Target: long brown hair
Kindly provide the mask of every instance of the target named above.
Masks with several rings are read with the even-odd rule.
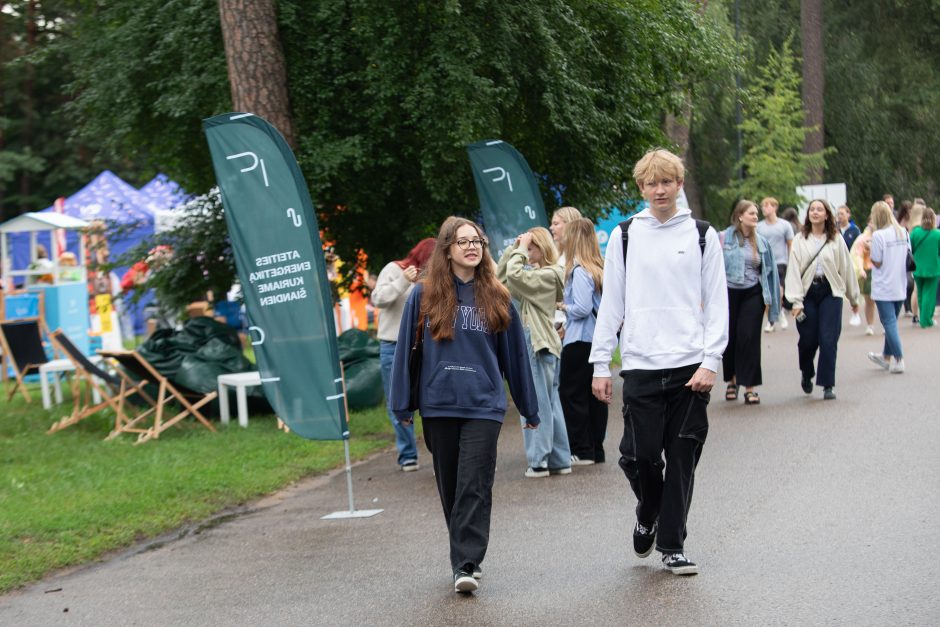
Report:
[[[824,229],[826,236],[826,242],[830,241],[834,239],[837,233],[835,218],[830,206],[826,200],[822,199],[813,199],[807,207],[807,211],[802,228],[802,233],[804,238],[808,238],[812,231],[812,225],[809,218],[809,208],[813,203],[817,202],[821,203],[825,211],[825,217]]]
[[[451,245],[455,243],[457,230],[464,225],[472,226],[484,243],[480,263],[476,266],[474,274],[474,294],[476,306],[484,317],[489,330],[494,333],[507,330],[510,319],[510,295],[506,287],[497,280],[494,263],[488,252],[488,241],[481,227],[467,219],[451,216],[444,221],[437,237],[434,250],[428,263],[425,277],[422,281],[423,291],[420,310],[421,318],[429,317],[431,337],[437,341],[454,339],[454,323],[458,305],[449,252]]]
[[[600,292],[602,288],[603,274],[603,259],[600,254],[598,240],[593,222],[585,218],[578,218],[567,225],[563,247],[565,258],[565,277],[566,281],[570,278],[575,265],[581,265],[592,277],[596,292]]]
[[[749,200],[743,199],[736,204],[731,216],[731,224],[734,228],[734,236],[737,238],[739,245],[743,245],[745,239],[750,241],[752,248],[752,255],[755,260],[758,258],[758,248],[756,228],[752,230],[750,236],[745,236],[742,228],[741,217],[746,211],[752,207],[757,210],[756,204]]]

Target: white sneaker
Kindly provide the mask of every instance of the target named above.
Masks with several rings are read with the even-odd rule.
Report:
[[[596,461],[588,459],[580,459],[578,456],[572,455],[571,460],[571,466],[579,466],[594,465]]]
[[[765,326],[763,330],[765,333],[770,333],[774,332],[774,325],[769,322],[765,325]]]
[[[783,330],[787,329],[789,325],[788,324],[786,317],[783,313],[779,318],[780,328]]]
[[[899,359],[892,357],[889,372],[893,374],[899,374],[904,372],[905,366],[903,358]]]
[[[883,355],[872,352],[869,352],[867,355],[868,359],[880,367],[886,370],[889,370],[889,360],[886,360]]]
[[[872,325],[868,325],[866,328],[865,333],[866,336],[873,336],[874,334],[874,330]]]

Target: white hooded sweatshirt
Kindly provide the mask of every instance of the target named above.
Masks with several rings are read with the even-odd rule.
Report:
[[[637,214],[631,222],[625,273],[620,226],[616,227],[610,235],[606,251],[602,297],[589,360],[594,365],[594,377],[611,377],[609,366],[618,330],[623,326],[620,337],[621,370],[648,370],[671,369],[700,363],[702,368],[717,372],[728,338],[728,298],[721,246],[714,228],[707,230],[704,256],[699,245],[699,232],[689,210],[681,209],[663,224],[647,209]]]

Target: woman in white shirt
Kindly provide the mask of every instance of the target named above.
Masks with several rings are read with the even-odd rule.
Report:
[[[835,215],[825,200],[817,199],[810,203],[802,229],[793,240],[785,286],[786,297],[792,304],[792,313],[797,322],[799,363],[802,374],[801,387],[809,395],[813,389],[813,376],[816,375],[816,385],[824,387],[824,400],[836,399],[834,391],[837,344],[841,334],[843,298],[848,297],[853,312],[857,313],[860,299],[859,287],[848,249],[836,226]],[[818,372],[814,365],[817,350],[819,351]]]
[[[885,339],[882,354],[870,352],[867,357],[877,365],[892,373],[901,374],[905,368],[900,337],[898,331],[897,318],[905,300],[907,292],[907,255],[911,245],[906,231],[897,222],[887,204],[882,201],[874,203],[870,214],[874,232],[872,236],[870,257],[872,265],[872,286],[871,295],[876,305],[881,323],[885,331]]]

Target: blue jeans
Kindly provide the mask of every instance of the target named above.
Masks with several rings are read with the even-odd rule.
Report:
[[[525,450],[529,466],[533,468],[568,468],[571,464],[571,456],[567,431],[559,395],[560,359],[544,349],[535,354],[532,347],[528,330],[525,331],[533,382],[537,394],[539,414],[541,421],[537,429],[523,429]],[[520,417],[521,425],[525,425],[525,419]]]
[[[885,331],[885,339],[883,353],[884,358],[892,356],[898,359],[903,358],[901,342],[898,330],[897,318],[904,301],[875,301],[880,321]]]
[[[402,425],[394,416],[389,406],[391,372],[397,342],[384,341],[380,342],[380,356],[381,372],[386,401],[388,415],[394,429],[396,437],[396,444],[398,451],[398,464],[401,465],[408,461],[417,461],[418,455],[413,423],[406,426]]]

